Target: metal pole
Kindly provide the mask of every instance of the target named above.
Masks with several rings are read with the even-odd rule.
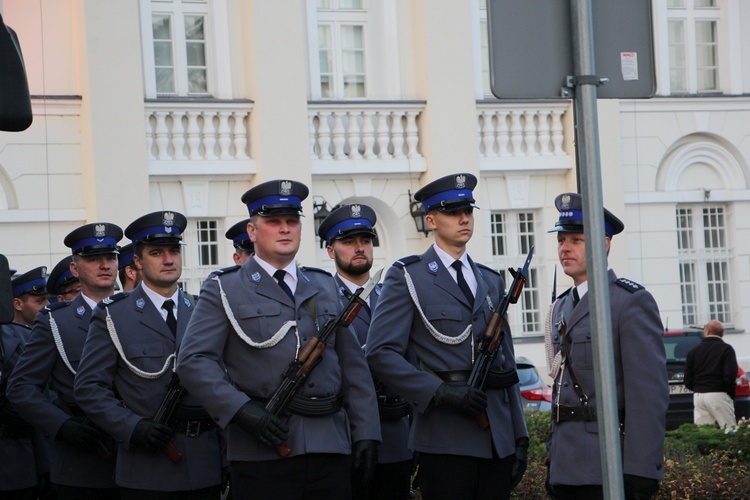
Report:
[[[571,0],[571,16],[575,90],[574,109],[577,120],[577,153],[579,157],[579,175],[583,205],[587,273],[594,354],[595,383],[604,498],[615,500],[624,500],[624,493],[616,386],[614,374],[614,363],[606,255],[597,110],[597,87],[600,83],[595,73],[591,0]]]

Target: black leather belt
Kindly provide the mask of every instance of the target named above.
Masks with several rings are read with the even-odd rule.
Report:
[[[203,433],[216,428],[216,423],[210,419],[203,420],[174,420],[173,425],[171,426],[176,433],[184,434],[187,437],[196,437]]]
[[[444,371],[434,372],[440,379],[449,384],[465,384],[468,380],[470,375],[470,371],[466,370],[454,370],[450,371]]]
[[[490,370],[485,381],[485,390],[500,390],[510,388],[519,382],[519,378],[516,370],[510,370],[502,372],[497,370]],[[456,370],[452,371],[434,372],[438,377],[445,382],[451,384],[464,384],[468,382],[471,372],[464,370]]]
[[[329,415],[337,412],[343,407],[343,393],[339,392],[336,396],[313,397],[309,397],[298,394],[294,395],[288,409],[289,412],[297,415],[309,417],[316,417]],[[247,394],[251,399],[265,404],[269,399]]]
[[[15,439],[32,437],[34,432],[32,426],[28,425],[20,425],[4,424],[0,424],[0,439]]]
[[[576,421],[590,422],[597,421],[597,414],[595,406],[573,406],[559,405],[555,404],[552,409],[553,410],[552,414],[554,422],[559,423],[563,422]]]
[[[411,408],[405,399],[400,396],[383,396],[379,395],[377,398],[380,419],[385,420],[390,420],[399,419],[411,415]]]

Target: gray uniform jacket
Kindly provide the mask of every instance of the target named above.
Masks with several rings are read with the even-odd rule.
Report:
[[[514,454],[516,438],[528,436],[517,383],[506,389],[489,389],[487,413],[491,430],[481,430],[475,420],[450,408],[428,406],[443,380],[431,372],[471,371],[473,357],[472,348],[476,349],[504,289],[502,277],[490,268],[470,263],[478,284],[473,309],[444,265],[431,246],[423,255],[409,257],[396,262],[387,272],[382,291],[368,334],[366,353],[372,372],[389,387],[409,400],[415,411],[409,443],[412,450],[436,454],[448,454],[492,459],[494,446],[500,459]],[[438,341],[427,328],[407,289],[405,269],[411,277],[424,316],[439,333],[449,337],[458,337],[471,323],[474,343],[468,338],[454,346]],[[507,330],[492,369],[503,371],[516,369],[511,333]]]
[[[48,472],[48,464],[49,458],[44,449],[39,447],[40,441],[30,429],[31,435],[20,437],[0,436],[0,491],[17,490],[30,488],[36,485],[38,476],[43,472]],[[15,406],[7,399],[7,389],[8,381],[27,342],[31,331],[29,327],[15,323],[0,326],[0,423],[3,427],[0,434],[5,434],[5,425],[25,427],[29,425],[17,413]],[[39,459],[47,461],[46,467],[42,464],[37,465]]]
[[[379,451],[378,458],[378,463],[392,463],[412,460],[412,453],[408,448],[408,438],[410,425],[408,415],[400,418],[381,418],[380,422],[382,441]],[[371,319],[370,313],[363,307],[351,325],[355,332],[359,343],[364,346],[367,339],[367,335]],[[339,289],[342,306],[349,302],[343,291],[349,290],[345,284],[340,280],[339,275],[334,276]],[[382,286],[378,285],[370,295],[370,310],[374,311],[378,301]],[[382,395],[390,397],[396,396],[395,392],[391,391],[386,388]]]
[[[301,268],[297,271],[298,279],[294,304],[274,279],[252,257],[245,264],[214,273],[205,282],[178,357],[177,371],[184,384],[204,406],[219,425],[228,429],[228,457],[230,461],[255,461],[281,458],[274,449],[263,445],[255,438],[230,422],[239,409],[253,397],[262,399],[271,397],[282,381],[282,376],[296,356],[298,331],[300,350],[327,320],[334,318],[340,309],[335,281],[324,271]],[[344,406],[338,412],[324,416],[308,417],[292,414],[288,421],[291,456],[309,453],[327,453],[350,454],[352,442],[367,439],[380,441],[380,431],[374,389],[364,356],[351,329],[339,328],[329,341],[321,359],[298,394],[309,397],[329,397],[344,392]],[[288,320],[297,322],[274,347],[260,348],[252,347],[239,336],[229,319],[222,302],[220,285],[238,327],[256,344],[270,339]]]
[[[79,370],[75,379],[75,392],[76,400],[93,421],[115,437],[119,444],[116,475],[117,485],[129,488],[162,491],[182,491],[199,489],[217,485],[221,483],[221,455],[219,438],[216,427],[193,438],[177,431],[172,437],[172,443],[183,457],[175,464],[163,453],[152,453],[130,446],[131,435],[140,419],[154,417],[166,393],[166,387],[172,376],[172,368],[156,379],[146,379],[135,374],[120,357],[107,329],[106,318],[110,314],[123,350],[129,362],[140,370],[151,373],[159,372],[169,356],[176,351],[182,339],[193,309],[192,303],[181,290],[177,302],[177,340],[160,314],[140,285],[132,291],[118,294],[99,303],[94,311]],[[182,400],[181,407],[197,406],[188,393]]]
[[[619,279],[612,270],[608,272],[618,409],[624,416],[624,432],[621,436],[623,473],[661,480],[664,474],[663,463],[663,446],[669,393],[665,351],[661,337],[663,329],[657,304],[651,294],[640,285],[624,279]],[[548,445],[551,484],[577,485],[588,484],[602,484],[598,427],[598,422],[570,421],[552,424]],[[569,344],[569,361],[591,405],[596,405],[597,397],[595,387],[591,328],[589,310],[589,296],[587,292],[574,309],[572,294],[567,292],[556,302],[553,312],[552,339],[554,351],[559,352],[561,343],[561,319],[565,322]],[[556,383],[552,402],[570,406],[580,406],[579,397],[573,387],[570,370],[564,369],[561,389]]]
[[[55,322],[67,357],[73,369],[77,371],[91,316],[91,310],[83,296],[80,294],[70,302],[57,302],[46,307],[36,316],[31,336],[10,383],[10,396],[20,413],[30,422],[43,431],[52,443],[52,450],[50,478],[53,483],[71,486],[106,489],[115,487],[114,479],[116,443],[110,438],[104,443],[113,457],[104,460],[97,452],[80,450],[55,437],[63,423],[72,416],[68,408],[78,406],[73,391],[74,375],[65,364],[57,349],[51,328],[51,321]],[[51,401],[48,389],[53,391],[57,401]]]

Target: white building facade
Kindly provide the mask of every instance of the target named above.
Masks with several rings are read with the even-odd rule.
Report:
[[[293,178],[310,186],[299,263],[333,269],[314,232],[316,210],[355,201],[371,205],[378,214],[376,267],[386,267],[401,256],[423,252],[433,239],[417,231],[410,210],[410,195],[432,179],[462,170],[479,177],[475,235],[468,248],[473,258],[500,270],[520,266],[531,244],[537,248],[522,303],[509,311],[518,353],[543,366],[542,329],[551,294],[557,240],[546,232],[558,217],[552,201],[560,192],[577,190],[572,109],[570,100],[500,101],[489,93],[486,8],[479,0],[0,0],[0,12],[20,38],[32,96],[34,123],[23,133],[0,133],[0,250],[20,272],[39,265],[52,266],[68,252],[62,242],[65,234],[83,223],[106,220],[124,227],[143,213],[165,209],[180,211],[189,219],[182,286],[195,294],[210,270],[230,265],[233,248],[223,232],[248,214],[239,197],[251,186],[273,178]],[[599,118],[604,204],[623,219],[627,230],[614,239],[609,263],[617,273],[645,285],[654,295],[670,330],[718,319],[739,333],[726,336],[744,359],[750,355],[750,263],[750,175],[750,4],[741,0],[653,0],[658,96],[645,100],[599,100]],[[560,272],[557,292],[571,284]]]

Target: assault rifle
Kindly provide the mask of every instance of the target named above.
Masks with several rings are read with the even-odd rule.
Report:
[[[528,269],[533,256],[534,246],[532,246],[529,252],[523,267],[518,269],[508,268],[514,279],[507,292],[502,298],[497,308],[493,313],[479,344],[477,357],[473,365],[468,382],[469,386],[484,391],[488,375],[504,336],[505,315],[510,304],[515,304],[520,297],[527,278]],[[486,429],[489,425],[486,414],[482,413],[475,418],[480,428]]]
[[[382,269],[373,275],[371,281],[366,287],[358,289],[350,298],[347,304],[336,317],[327,321],[316,335],[315,334],[300,352],[295,360],[291,362],[283,376],[283,380],[273,395],[266,404],[265,408],[274,415],[281,418],[285,415],[295,394],[304,386],[304,382],[321,359],[328,340],[338,327],[348,327],[356,317],[365,303],[368,296],[377,285],[382,273]],[[291,449],[285,442],[275,448],[280,457],[286,457],[291,453]]]
[[[185,393],[185,389],[180,382],[179,376],[174,372],[167,386],[167,391],[153,419],[157,423],[169,426],[175,411]],[[164,452],[173,463],[177,463],[181,460],[182,456],[170,440]]]

